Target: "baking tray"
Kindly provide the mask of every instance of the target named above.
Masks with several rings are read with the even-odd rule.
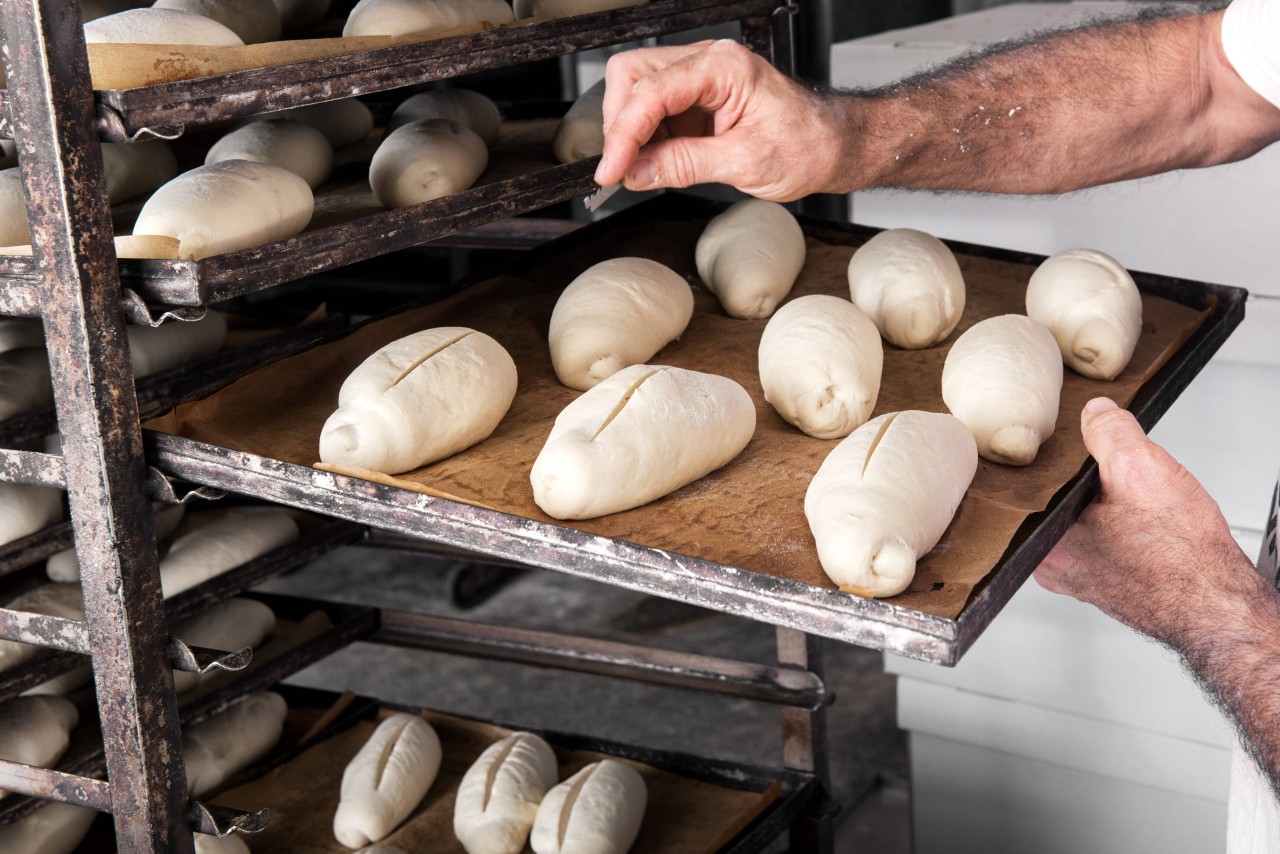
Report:
[[[332,343],[284,361],[146,426],[145,439],[153,465],[173,475],[534,566],[543,567],[944,665],[958,660],[1093,495],[1098,478],[1078,436],[1078,407],[1097,393],[1123,398],[1149,429],[1243,318],[1244,290],[1137,273],[1147,319],[1132,367],[1114,383],[1097,383],[1072,374],[1066,379],[1058,430],[1032,467],[1017,470],[980,461],[978,478],[939,547],[922,561],[912,588],[891,600],[870,600],[838,592],[821,573],[800,506],[809,477],[833,444],[807,438],[781,422],[760,396],[753,345],[764,322],[727,319],[709,294],[695,290],[697,308],[688,332],[653,358],[654,363],[700,367],[733,376],[756,396],[759,425],[751,446],[725,469],[647,507],[587,522],[561,523],[543,516],[528,498],[528,470],[558,410],[576,395],[555,382],[545,351],[545,322],[560,288],[592,262],[621,254],[642,254],[667,262],[692,280],[692,247],[703,224],[724,205],[677,194],[665,195],[557,241],[436,306],[418,306],[348,331]],[[510,413],[490,440],[427,470],[379,482],[310,467],[320,426],[334,404],[320,386],[334,385],[381,342],[451,318],[469,321],[509,346],[521,367],[521,389]],[[988,314],[1018,309],[1028,275],[1043,257],[952,243],[970,280],[969,304],[959,331]],[[876,413],[906,406],[942,409],[936,379],[947,345],[927,351],[886,350],[886,372]],[[796,292],[844,289],[842,263],[876,230],[804,219],[811,252]],[[273,413],[264,419],[251,390],[268,393]],[[318,360],[329,359],[321,376],[304,372]]]

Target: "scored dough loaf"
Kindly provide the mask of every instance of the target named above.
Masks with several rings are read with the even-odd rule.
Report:
[[[698,274],[708,289],[718,297],[729,316],[748,319],[767,319],[791,290],[804,264],[806,255],[805,238],[799,225],[789,211],[780,204],[757,199],[748,199],[736,203],[710,221],[697,241],[695,256]]]
[[[102,149],[107,195],[112,205],[147,195],[179,174],[176,158],[168,143],[162,139],[143,142],[129,143],[102,143]]]
[[[46,573],[51,581],[67,583],[80,581],[80,575],[77,555],[74,547],[54,554],[46,562]],[[184,517],[186,504],[164,504],[156,502],[152,504],[153,524],[156,541],[160,542],[173,533]]]
[[[370,164],[370,186],[379,203],[388,208],[400,208],[429,201],[466,190],[474,184],[488,166],[488,151],[482,139],[473,131],[457,122],[443,119],[431,119],[411,122],[402,126],[386,137],[375,152]]]
[[[601,154],[603,150],[603,101],[606,82],[602,79],[582,93],[572,104],[559,123],[553,139],[553,152],[559,163],[569,163]]]
[[[28,245],[31,241],[21,174],[17,165],[0,171],[0,247]]]
[[[921,349],[941,342],[954,330],[963,312],[966,296],[962,272],[949,248],[934,236],[912,229],[899,228],[882,231],[855,252],[847,269],[852,301],[875,322],[885,340],[905,349]]]
[[[0,354],[0,421],[51,406],[53,402],[53,393],[48,356],[43,346],[11,350]]]
[[[171,236],[179,241],[178,255],[184,259],[197,259],[251,247],[292,236],[302,231],[310,220],[314,204],[314,197],[306,181],[292,172],[273,165],[242,160],[227,160],[190,170],[162,186],[145,203],[134,225],[134,234]]]
[[[271,608],[262,602],[245,598],[235,597],[212,605],[204,611],[171,626],[170,633],[189,645],[232,652],[248,647],[256,650],[275,629],[277,620]],[[204,678],[199,674],[173,670],[175,691],[180,694],[197,687]]]
[[[221,349],[226,338],[227,328],[225,316],[219,312],[209,309],[203,318],[193,321],[177,321],[165,323],[157,327],[131,325],[126,328],[135,377],[142,377],[183,365],[200,358],[211,355]]]
[[[1142,331],[1142,302],[1136,284],[1128,272],[1117,260],[1102,252],[1088,249],[1073,249],[1054,255],[1041,264],[1032,275],[1027,289],[1026,304],[1028,315],[1049,328],[1057,342],[1066,365],[1085,377],[1109,381],[1115,379],[1130,361]]]
[[[281,20],[282,30],[289,31],[312,26],[322,21],[328,13],[331,4],[330,0],[273,0]]]
[[[315,128],[325,135],[332,148],[336,150],[363,140],[373,131],[374,121],[371,110],[358,98],[350,97],[292,108],[269,114],[263,118],[300,121]]]
[[[181,44],[218,46],[243,46],[244,42],[235,32],[224,25],[203,15],[179,9],[144,8],[128,10],[98,18],[84,25],[86,43]]]
[[[70,620],[84,620],[84,615],[80,584],[44,584],[14,598],[5,607],[9,609],[64,618]],[[34,645],[0,639],[0,671],[14,667],[36,656],[42,649]]]
[[[275,692],[263,692],[248,697],[224,711],[188,729],[183,736],[183,754],[190,797],[197,798],[217,788],[234,775],[267,754],[280,739],[288,709],[286,701]]]
[[[458,453],[490,436],[512,404],[517,386],[517,369],[509,353],[489,335],[462,327],[439,327],[410,335],[386,345],[370,356],[346,378],[339,392],[338,408],[327,420],[321,432],[319,454],[322,462],[363,468],[392,474],[407,471]]]
[[[387,124],[387,134],[411,122],[432,119],[443,119],[453,121],[472,130],[481,138],[487,147],[492,147],[498,140],[502,119],[496,104],[482,93],[460,88],[444,88],[431,90],[413,95],[398,105]]]
[[[917,560],[934,547],[950,523],[976,471],[978,455],[974,436],[963,423],[952,415],[911,410],[884,414],[862,425],[834,448],[815,474],[806,493],[804,507],[824,572],[844,591],[863,596],[888,597],[904,591],[913,579]]]
[[[649,0],[513,0],[514,15],[517,19],[534,18],[559,18],[604,11],[636,5],[645,5]]]
[[[644,258],[626,257],[603,261],[587,269],[568,285],[558,299],[550,319],[549,342],[552,364],[559,380],[571,389],[586,390],[626,367],[644,363],[685,331],[693,312],[693,293],[681,276],[661,263]]]
[[[48,802],[29,815],[0,826],[0,850],[8,854],[73,854],[89,831],[98,814],[96,810],[64,803]]]
[[[155,0],[151,8],[180,10],[202,15],[223,25],[232,31],[246,44],[278,41],[282,33],[281,16],[273,0]]]
[[[235,833],[222,838],[197,832],[193,834],[194,840],[195,854],[251,854],[249,847],[241,838],[239,834]]]
[[[396,828],[416,808],[435,780],[442,760],[442,748],[437,734],[428,722],[420,716],[400,712],[385,718],[345,768],[341,782],[340,799],[333,821],[334,837],[344,846],[355,849],[377,842]]]
[[[530,472],[535,504],[556,519],[587,519],[640,506],[670,493],[729,463],[745,448],[755,431],[755,406],[746,390],[729,378],[672,367],[636,365],[620,371],[574,400],[560,413]]]
[[[22,696],[0,703],[0,759],[49,769],[63,755],[69,744],[71,730],[79,723],[79,713],[75,705],[65,698],[53,696]],[[0,789],[0,797],[9,794]]]
[[[360,0],[350,12],[343,30],[343,36],[391,36],[422,35],[465,27],[485,25],[497,25],[513,21],[513,14],[510,6],[502,0]]]
[[[324,134],[318,129],[302,121],[272,118],[257,118],[226,134],[211,146],[204,160],[206,165],[229,160],[242,160],[268,164],[285,169],[299,176],[313,189],[328,180],[333,171],[334,159],[333,148]]]
[[[941,382],[943,399],[951,413],[965,423],[974,434],[980,456],[993,462],[1020,466],[1032,463],[1041,444],[1053,434],[1058,414],[1063,375],[1062,357],[1052,333],[1036,320],[1020,315],[1009,314],[982,320],[956,338],[945,360]]]
[[[489,746],[468,770],[461,781],[456,798],[453,825],[455,835],[469,854],[520,854],[537,815],[538,807],[547,791],[557,784],[558,764],[554,753],[545,740],[531,733],[514,733]]]
[[[188,515],[159,565],[163,595],[168,598],[298,539],[299,533],[297,525],[288,511],[277,507],[233,507]]]
[[[588,765],[547,793],[538,811],[530,841],[534,854],[625,854],[634,842],[643,821],[647,800],[647,788],[641,775],[628,764],[615,759],[605,759]]]
[[[765,398],[786,421],[816,439],[844,438],[870,417],[879,393],[883,364],[883,348],[880,335],[872,321],[850,302],[837,296],[817,294],[800,297],[784,305],[767,323],[759,344],[758,367]]]

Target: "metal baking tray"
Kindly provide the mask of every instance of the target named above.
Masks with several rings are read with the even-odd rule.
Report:
[[[553,569],[700,606],[935,663],[953,665],[981,633],[1097,491],[1097,468],[1090,459],[1053,497],[1046,511],[1030,516],[954,620],[886,601],[866,599],[744,568],[589,533],[565,525],[525,518],[186,438],[144,430],[150,463],[181,478],[308,509],[528,565]],[[1204,320],[1164,365],[1139,390],[1130,407],[1149,430],[1244,317],[1245,290],[1135,273],[1140,289],[1204,313]],[[715,215],[724,205],[677,194],[666,194],[531,252],[515,266],[525,270],[588,242],[605,239],[624,225],[642,227],[668,219]],[[863,242],[876,230],[807,219],[801,221],[808,232],[837,241]],[[1043,257],[953,242],[956,253],[1022,265],[1036,266]],[[808,530],[795,530],[788,535],[808,543]]]

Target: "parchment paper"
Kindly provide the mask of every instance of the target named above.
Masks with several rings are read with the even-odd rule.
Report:
[[[387,342],[432,325],[466,325],[492,335],[510,351],[521,373],[517,398],[491,438],[453,458],[383,481],[552,523],[533,503],[529,472],[557,414],[579,394],[556,381],[545,341],[550,315],[560,290],[590,265],[611,256],[638,255],[667,263],[695,284],[695,315],[682,338],[662,350],[651,362],[723,374],[741,383],[757,401],[757,434],[741,455],[726,467],[650,505],[594,520],[558,524],[832,589],[822,570],[803,511],[804,492],[820,464],[837,442],[812,439],[784,422],[765,401],[757,376],[757,347],[765,322],[729,318],[697,281],[692,254],[704,220],[679,220],[621,228],[592,243],[544,263],[524,277],[499,276],[444,302],[407,312],[250,375],[208,399],[184,406],[149,426],[200,441],[305,465],[315,463],[320,429],[335,406],[340,383],[363,359]],[[937,547],[920,561],[913,584],[893,602],[950,619],[959,614],[974,587],[997,563],[1026,515],[1044,509],[1053,494],[1076,474],[1087,457],[1079,434],[1078,415],[1088,398],[1108,394],[1123,406],[1204,319],[1202,314],[1168,301],[1144,296],[1144,331],[1131,365],[1112,383],[1088,380],[1067,370],[1057,428],[1031,466],[1016,469],[980,460],[977,475],[953,522]],[[962,255],[969,299],[960,326],[942,347],[908,352],[886,344],[882,385],[874,415],[909,408],[943,411],[939,376],[951,341],[978,320],[1003,313],[1021,313],[1030,266]],[[848,297],[846,266],[855,247],[808,239],[808,259],[791,297],[822,292]]]

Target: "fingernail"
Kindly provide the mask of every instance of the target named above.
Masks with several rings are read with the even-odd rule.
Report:
[[[651,160],[639,159],[633,164],[627,176],[627,182],[632,188],[641,189],[654,185],[657,180],[657,170],[655,165]]]
[[[1091,414],[1095,414],[1107,411],[1114,410],[1119,408],[1117,404],[1108,398],[1102,397],[1092,399],[1085,405],[1084,412]]]
[[[601,175],[607,171],[610,159],[608,153],[603,153],[595,174],[595,179],[597,184],[603,185],[603,181],[601,179]]]

